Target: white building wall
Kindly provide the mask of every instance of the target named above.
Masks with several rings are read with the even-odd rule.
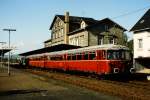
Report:
[[[144,31],[146,32],[134,33],[133,37],[134,41],[134,58],[145,57],[150,57],[150,32],[148,32]],[[139,48],[139,39],[142,39],[142,48]]]

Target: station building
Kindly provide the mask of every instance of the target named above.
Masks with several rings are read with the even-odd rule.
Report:
[[[44,43],[45,47],[48,47],[60,44],[66,44],[79,46],[83,47],[96,45],[109,44],[115,44],[126,45],[127,40],[126,35],[124,32],[127,30],[115,22],[108,18],[107,18],[100,20],[96,20],[92,18],[86,17],[70,16],[68,11],[67,13],[66,11],[65,15],[55,15],[55,16],[50,26],[49,30],[51,30],[51,38],[45,41]]]

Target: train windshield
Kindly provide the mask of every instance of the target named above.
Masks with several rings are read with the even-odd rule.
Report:
[[[129,51],[125,50],[108,50],[107,53],[107,59],[112,60],[130,60],[130,55]]]

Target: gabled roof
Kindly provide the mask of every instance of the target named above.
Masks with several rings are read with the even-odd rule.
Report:
[[[114,27],[118,27],[123,30],[126,31],[127,31],[125,28],[120,25],[109,18],[105,18],[101,20],[99,20],[97,24],[114,24]]]
[[[130,31],[140,31],[150,29],[150,8],[142,17],[131,29]]]
[[[74,34],[77,32],[87,30],[85,29],[95,28],[95,26],[102,25],[102,26],[111,24],[115,26],[113,27],[118,27],[124,31],[128,31],[120,25],[108,18],[105,18],[101,20],[97,20],[94,24],[89,25],[84,28],[81,28],[73,31],[69,33],[69,35]]]
[[[81,20],[82,20],[89,23],[91,22],[95,22],[97,20],[92,19],[94,18],[85,17],[71,16],[69,16],[69,22],[72,23],[79,23],[80,25]],[[64,23],[65,19],[65,16],[63,15],[55,15],[55,16],[52,23],[50,27],[50,31],[52,28],[54,23],[58,16],[59,19],[60,18]]]

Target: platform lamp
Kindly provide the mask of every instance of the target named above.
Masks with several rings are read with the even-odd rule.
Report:
[[[0,42],[2,48],[1,57],[1,66],[2,68],[2,63],[3,51],[3,45],[7,43],[5,42]]]
[[[9,33],[9,48],[10,50],[10,32],[12,31],[16,31],[16,29],[3,29],[3,31],[8,31]],[[8,60],[8,74],[10,77],[10,52],[9,50]]]

